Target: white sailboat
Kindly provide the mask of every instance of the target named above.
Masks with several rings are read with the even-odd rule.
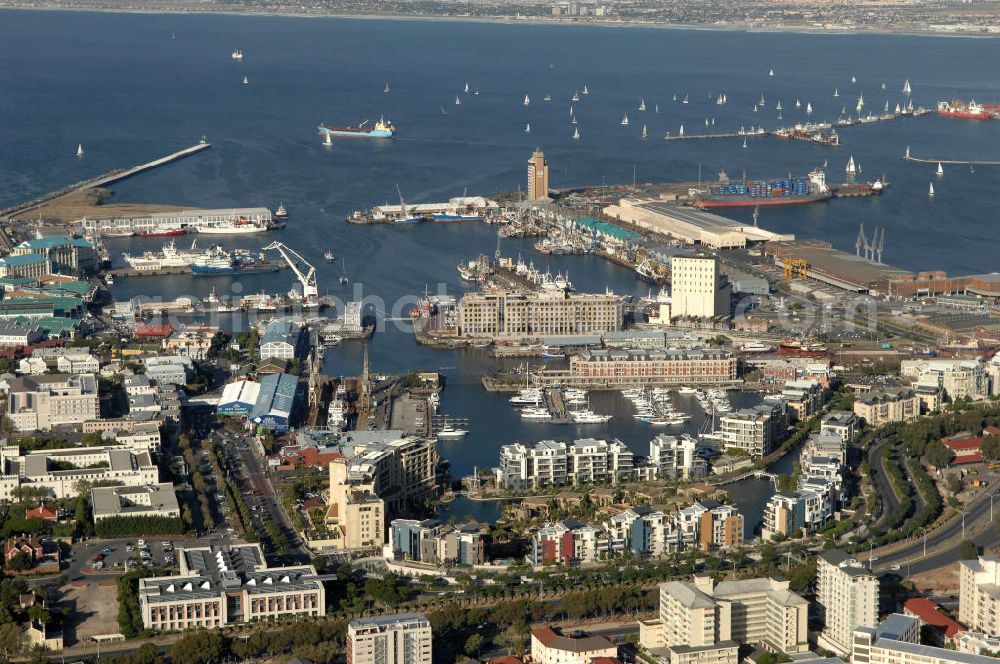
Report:
[[[82,147],[82,144],[78,144],[78,148],[76,154],[79,158],[80,157],[84,156],[84,151]]]
[[[856,174],[856,167],[855,162],[852,155],[847,164],[845,171],[848,174]]]
[[[833,95],[834,98],[839,98],[839,89],[837,88],[835,88]]]
[[[384,93],[389,93],[390,91],[390,87],[388,83],[386,81],[384,88]]]
[[[569,111],[569,113],[571,117],[574,116],[574,108],[572,104]]]
[[[574,127],[574,132],[572,138],[577,140],[580,138],[580,134],[577,126],[575,129]]]
[[[641,137],[644,139],[648,137],[648,133],[646,124],[644,124],[642,130],[642,132]]]
[[[894,113],[898,115],[899,114],[901,113],[901,110],[899,105],[898,102],[895,106]]]
[[[682,102],[683,104],[687,104],[689,103],[688,96],[686,94]]]
[[[470,87],[467,81],[464,86],[464,93],[469,93]]]
[[[856,83],[856,77],[852,75],[851,79],[851,83],[853,84]]]
[[[744,138],[742,146],[744,149],[748,147],[746,135]]]
[[[755,104],[752,109],[754,113],[758,112],[758,106]]]
[[[453,103],[457,106],[461,105],[461,100],[457,94]]]
[[[654,113],[658,114],[659,112],[659,107],[657,103],[654,108]]]
[[[248,83],[248,77],[245,75],[242,82],[243,82],[244,85],[247,85]]]
[[[585,84],[583,88],[583,94],[585,95],[589,95],[589,90],[586,84]]]
[[[884,112],[887,113],[888,113],[889,109],[889,104],[888,100],[886,100],[884,106]]]
[[[711,119],[711,125],[713,126],[715,125],[715,121],[714,117],[712,118]]]
[[[640,102],[638,108],[639,112],[644,112],[646,109],[644,98],[640,98]]]
[[[525,106],[529,106],[530,104],[530,99],[527,93],[524,98],[523,105]]]
[[[574,114],[571,119],[571,124],[576,125],[577,123],[577,118]]]
[[[781,111],[782,109],[783,111],[782,106],[780,99],[777,103],[776,108],[776,110]]]
[[[531,127],[530,123],[526,123],[524,131],[526,133],[530,133],[531,131]]]
[[[934,197],[935,193],[932,181],[930,184],[929,182],[929,187],[928,196],[932,198]]]
[[[774,72],[773,68],[769,70],[769,76],[772,77],[774,76]]]
[[[679,130],[679,136],[684,136],[684,128],[683,124],[681,124]]]
[[[478,88],[477,88],[474,93],[474,95],[478,96],[480,93]]]
[[[863,109],[864,105],[863,95],[860,95],[858,101],[856,105],[856,111],[857,113],[861,113],[862,109]]]
[[[765,99],[763,95],[764,94],[761,94],[760,99],[758,103],[759,106],[765,106]]]
[[[574,91],[573,96],[572,94],[571,100],[575,102],[579,101],[580,99],[579,93],[576,91]]]
[[[883,82],[881,85],[881,90],[886,90],[886,84]]]
[[[902,91],[903,95],[910,95],[911,93],[911,88],[910,83],[908,79],[906,79],[903,86]]]
[[[799,99],[796,99],[795,103],[795,107],[796,109],[800,109],[801,107],[801,103]]]
[[[624,114],[622,119],[620,123],[623,126],[628,126],[629,124],[629,120],[627,114]]]
[[[812,114],[813,110],[811,106],[811,103],[807,102],[806,111],[807,114]]]
[[[328,147],[333,145],[332,144],[332,140],[331,135],[329,132],[325,132],[324,145]]]
[[[936,173],[938,177],[939,177],[943,176],[944,172],[943,167],[941,162],[938,162]]]
[[[543,101],[551,101],[551,96],[548,92],[543,98]]]

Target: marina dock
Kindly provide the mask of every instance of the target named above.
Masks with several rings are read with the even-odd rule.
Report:
[[[29,201],[0,211],[0,218],[8,219],[36,209],[55,200],[78,192],[101,187],[124,180],[138,174],[176,161],[211,148],[211,144],[206,142],[200,142],[194,145],[167,155],[158,159],[126,169],[117,169],[89,179],[76,183]]]

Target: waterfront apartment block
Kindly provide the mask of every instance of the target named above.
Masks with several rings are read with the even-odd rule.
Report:
[[[602,483],[615,483],[632,478],[633,472],[633,453],[625,444],[616,439],[610,441],[590,439],[579,439],[570,444],[558,441],[542,441],[530,447],[521,442],[502,446],[500,453],[500,465],[497,471],[498,485],[514,491],[565,485],[575,485]]]
[[[589,350],[572,357],[569,372],[552,372],[553,378],[562,378],[570,384],[577,387],[598,389],[622,389],[631,387],[697,385],[722,385],[734,382],[737,377],[737,359],[731,352],[715,349],[668,349],[655,351],[631,350]]]
[[[624,298],[613,294],[589,294],[567,293],[560,290],[533,293],[509,291],[502,289],[490,289],[482,292],[464,294],[458,306],[458,335],[462,337],[504,340],[536,339],[547,336],[594,334],[622,330],[624,323]]]
[[[975,560],[959,560],[960,591],[958,620],[972,631],[995,635],[1000,633],[1000,558],[990,553]]]
[[[0,499],[11,500],[17,487],[32,487],[48,489],[56,499],[70,498],[77,495],[80,482],[111,482],[126,486],[142,486],[159,483],[159,472],[148,451],[113,446],[105,447],[80,447],[33,451],[22,454],[17,445],[0,447]]]
[[[234,624],[277,619],[290,615],[319,617],[326,613],[325,590],[312,565],[306,565],[272,568],[267,565],[259,544],[178,549],[179,575],[147,578],[139,580],[139,602],[145,628],[158,631],[213,628]]]
[[[702,478],[707,474],[707,464],[704,459],[696,455],[697,440],[689,434],[683,434],[679,436],[664,434],[659,434],[650,441],[649,462],[656,470],[656,477],[663,479],[681,479],[688,480]]]
[[[98,419],[100,414],[98,381],[95,374],[49,374],[17,377],[11,381],[7,403],[7,416],[15,431],[47,431],[57,426],[71,424],[80,424],[85,421]]]
[[[920,399],[913,389],[902,388],[864,395],[857,398],[854,403],[854,413],[870,427],[877,428],[887,423],[912,421],[920,415]]]
[[[549,167],[545,159],[544,153],[540,150],[536,149],[529,160],[527,166],[527,193],[529,201],[547,198],[549,189]]]
[[[724,414],[720,419],[720,432],[722,443],[725,448],[734,448],[743,451],[752,458],[759,458],[765,456],[777,445],[784,440],[788,426],[788,413],[786,402],[780,398],[769,397],[757,406]]]
[[[920,622],[917,618],[900,614],[892,614],[876,627],[859,627],[852,632],[851,664],[996,664],[996,657],[920,644]]]
[[[839,549],[832,549],[817,555],[817,589],[816,602],[819,618],[825,626],[819,638],[818,644],[842,656],[851,653],[852,634],[857,627],[874,627],[878,622],[879,588],[878,579],[860,563]]]
[[[702,257],[690,256],[674,256],[671,260],[671,317],[696,318],[712,318],[730,315],[731,287],[727,278],[721,272],[718,258],[713,256]]]
[[[390,525],[389,542],[383,550],[383,555],[387,560],[408,561],[433,565],[480,565],[486,563],[485,540],[482,528],[477,524],[472,523],[454,526],[435,520],[394,519]]]
[[[404,436],[398,431],[353,432],[341,441],[342,454],[329,463],[330,499],[326,520],[334,541],[333,548],[339,551],[349,551],[383,546],[387,527],[386,519],[395,514],[400,514],[436,495],[439,454],[434,440]]]
[[[347,629],[346,664],[432,664],[432,630],[429,620],[421,614],[400,614],[358,619],[350,622]]]

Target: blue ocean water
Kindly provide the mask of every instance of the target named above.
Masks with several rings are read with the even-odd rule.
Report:
[[[150,160],[208,136],[212,150],[114,186],[116,200],[211,207],[286,205],[291,216],[279,238],[317,264],[322,292],[378,296],[391,314],[394,304],[428,289],[461,293],[454,265],[496,248],[494,230],[477,224],[429,224],[407,228],[350,226],[342,220],[352,210],[397,200],[397,184],[408,202],[434,201],[463,194],[486,194],[523,187],[526,160],[535,146],[545,150],[556,187],[618,182],[643,181],[688,181],[714,177],[718,170],[764,178],[803,173],[826,162],[829,180],[840,182],[849,156],[861,164],[864,179],[886,175],[893,185],[882,197],[761,211],[760,225],[853,249],[859,223],[887,228],[885,261],[913,270],[942,269],[958,274],[996,269],[994,214],[1000,167],[949,167],[939,181],[932,166],[902,161],[906,145],[915,155],[955,159],[1000,159],[1000,124],[930,116],[844,129],[839,149],[769,139],[701,141],[663,142],[666,132],[702,133],[708,118],[713,132],[778,125],[775,103],[782,101],[784,122],[835,119],[863,94],[868,109],[906,102],[899,89],[908,77],[916,106],[954,97],[997,102],[998,83],[991,69],[1000,52],[997,40],[889,35],[837,35],[453,22],[226,16],[1,11],[5,37],[0,47],[0,208],[102,172]],[[376,370],[435,369],[449,375],[442,409],[472,421],[468,440],[442,445],[456,477],[496,462],[497,448],[506,442],[576,435],[567,428],[524,424],[497,398],[479,389],[479,374],[499,363],[478,351],[436,351],[418,347],[406,330],[388,324],[369,345]],[[593,257],[543,257],[526,241],[505,241],[502,250],[567,273],[580,289],[644,294],[648,287],[623,270]],[[219,293],[287,290],[291,275],[283,273],[239,278],[121,280],[115,295],[205,295],[214,284]],[[385,114],[400,130],[394,141],[341,140],[325,149],[315,131],[319,122],[356,123]],[[578,433],[620,437],[642,454],[653,432],[632,420],[614,395],[596,397],[595,410],[619,413],[608,427]],[[361,363],[361,345],[349,343],[327,354],[327,371],[356,374]],[[322,262],[327,248],[344,258],[353,285],[345,292],[334,281],[342,266]],[[158,248],[161,239],[113,240],[116,252]],[[765,498],[771,488],[748,482],[747,500]],[[260,247],[265,238],[225,239],[231,246]],[[577,114],[581,140],[571,140],[570,104]],[[229,56],[238,47],[246,54],[241,64]],[[933,179],[937,195],[931,202],[925,192]],[[723,92],[729,101],[723,108],[713,102]],[[74,156],[78,142],[86,148],[84,159]],[[591,94],[570,102],[586,84]],[[751,111],[763,94],[766,107]]]

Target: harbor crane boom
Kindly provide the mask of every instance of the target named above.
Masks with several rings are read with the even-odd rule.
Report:
[[[318,296],[318,290],[315,267],[308,262],[299,254],[279,241],[275,241],[265,247],[264,250],[274,250],[278,251],[288,264],[295,274],[302,286],[303,292],[303,297],[307,299]]]

